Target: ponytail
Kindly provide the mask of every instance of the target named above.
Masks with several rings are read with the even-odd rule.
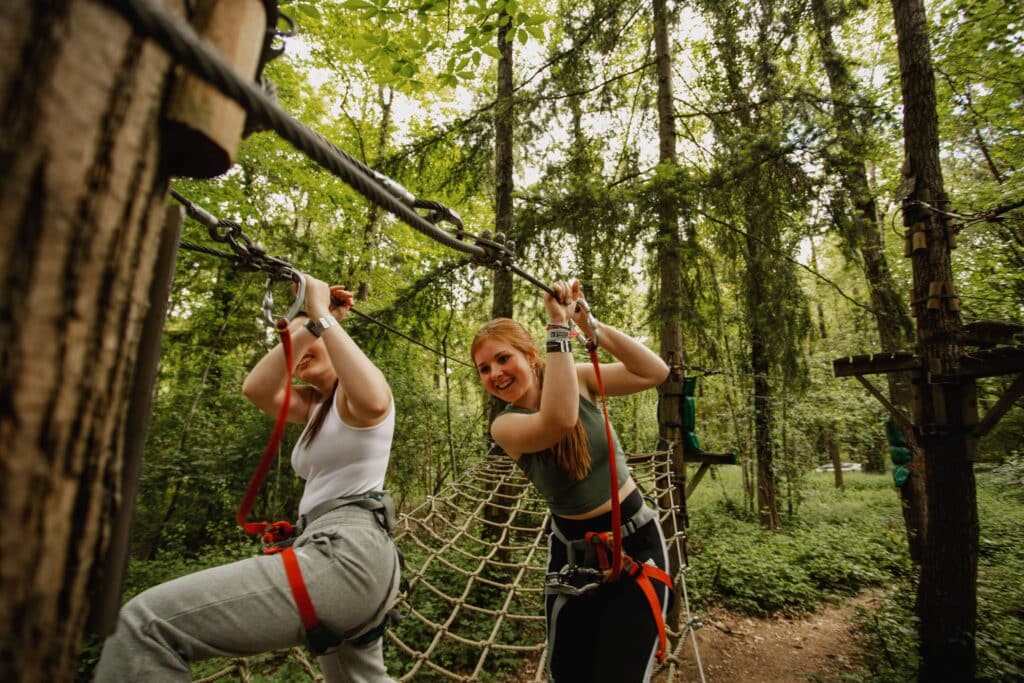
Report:
[[[305,432],[301,438],[300,443],[303,447],[308,448],[316,437],[321,429],[328,413],[332,408],[338,385],[338,381],[336,380],[326,400],[321,403],[313,417],[309,422]]]

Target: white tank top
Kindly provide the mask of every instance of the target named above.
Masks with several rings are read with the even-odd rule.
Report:
[[[319,432],[308,447],[303,445],[301,436],[293,449],[291,459],[293,470],[306,482],[299,508],[299,515],[305,514],[321,502],[344,496],[358,495],[375,490],[383,490],[385,474],[388,466],[395,422],[394,399],[386,418],[374,426],[362,428],[346,425],[338,412],[336,398],[331,396],[331,406]],[[315,414],[321,404],[310,414]]]

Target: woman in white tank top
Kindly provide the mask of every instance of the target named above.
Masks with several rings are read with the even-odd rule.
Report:
[[[398,553],[377,512],[359,504],[344,504],[354,498],[381,500],[395,422],[393,399],[387,380],[340,325],[353,302],[351,293],[306,275],[306,318],[300,317],[290,323],[295,363],[293,375],[304,383],[293,387],[287,413],[288,421],[307,424],[292,454],[293,469],[306,482],[298,513],[306,524],[292,546],[309,598],[333,646],[317,654],[326,682],[379,683],[389,682],[382,654],[381,626],[396,597],[400,575]],[[95,677],[96,681],[191,681],[190,662],[213,657],[238,657],[307,643],[307,634],[281,559],[275,555],[263,555],[182,577],[145,591],[122,608],[116,632],[106,642]],[[243,392],[259,409],[275,417],[284,401],[287,378],[282,345],[278,344],[257,363],[244,381]]]

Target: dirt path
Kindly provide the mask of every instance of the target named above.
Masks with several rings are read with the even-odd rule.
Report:
[[[696,632],[706,683],[797,683],[838,681],[843,673],[859,672],[850,655],[854,645],[850,621],[856,605],[872,605],[875,594],[867,593],[836,605],[826,607],[813,614],[797,619],[755,619],[721,610],[704,615],[704,626]],[[699,681],[691,644],[682,652],[688,666],[671,683]],[[658,677],[658,683],[668,683],[667,677]]]

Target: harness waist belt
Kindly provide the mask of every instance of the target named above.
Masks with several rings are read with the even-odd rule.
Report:
[[[621,525],[622,539],[627,538],[649,522],[657,518],[657,514],[653,509],[644,503],[628,520]],[[552,532],[559,541],[567,546],[570,565],[576,564],[576,552],[585,552],[589,546],[585,539],[570,539],[566,537],[552,517],[551,522]]]
[[[346,640],[336,634],[320,620],[306,588],[305,582],[291,543],[294,536],[265,548],[266,553],[280,552],[291,591],[307,636],[307,641],[312,652],[318,655]],[[335,498],[319,504],[300,517],[294,530],[296,537],[315,520],[333,511],[350,505],[354,505],[373,512],[378,522],[388,534],[392,533],[396,520],[393,501],[386,491],[372,491],[364,494]],[[352,642],[365,643],[381,636],[388,618],[386,613],[378,626],[365,630],[369,622],[356,629],[356,633],[364,633]]]
[[[397,519],[395,512],[394,503],[388,492],[384,491],[371,491],[366,493],[335,498],[322,502],[315,506],[307,513],[300,516],[296,526],[296,534],[299,534],[317,519],[330,512],[349,505],[354,505],[374,512],[382,526],[389,534],[393,532]]]

